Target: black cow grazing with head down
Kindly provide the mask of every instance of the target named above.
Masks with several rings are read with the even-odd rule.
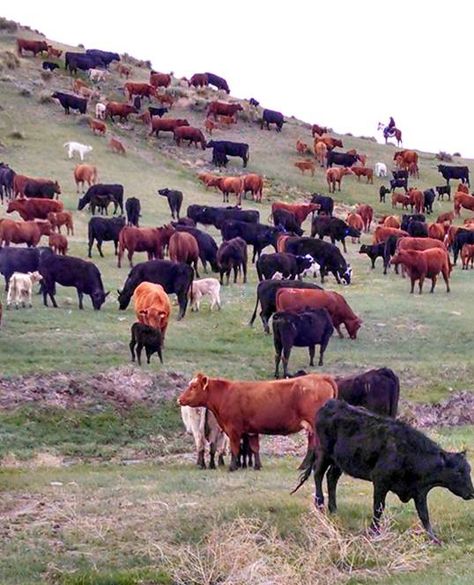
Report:
[[[312,258],[308,256],[296,256],[292,254],[284,253],[277,253],[273,254],[264,254],[257,260],[256,267],[259,281],[266,279],[271,279],[276,272],[280,272],[285,279],[294,279],[312,266],[313,262]]]
[[[260,127],[262,130],[265,124],[267,130],[270,130],[270,124],[275,124],[277,132],[281,132],[283,125],[285,122],[283,114],[281,112],[265,109],[264,108],[262,118],[260,122]]]
[[[86,294],[90,296],[94,310],[99,310],[110,292],[105,293],[100,272],[98,268],[91,262],[71,256],[49,255],[40,257],[39,270],[43,278],[42,285],[44,306],[48,306],[47,301],[48,294],[54,307],[58,306],[55,299],[56,289],[56,283],[63,286],[76,288],[79,301],[79,309],[83,310],[83,295]]]
[[[327,215],[332,216],[334,208],[334,201],[332,197],[323,195],[318,193],[312,193],[311,203],[319,204],[320,206],[318,211],[318,215]]]
[[[149,105],[148,110],[151,116],[157,116],[161,118],[163,115],[169,112],[169,109],[166,107],[154,107],[150,106]]]
[[[283,231],[290,232],[298,236],[302,236],[304,232],[301,228],[299,223],[294,214],[289,211],[282,209],[275,209],[272,215],[275,227],[280,227]]]
[[[207,77],[207,81],[209,85],[211,85],[215,86],[218,90],[222,90],[226,92],[228,94],[230,94],[230,89],[227,82],[224,78],[218,76],[212,73],[206,72],[205,74]]]
[[[275,378],[279,378],[279,366],[281,359],[283,363],[283,378],[288,377],[288,363],[292,347],[308,347],[310,359],[309,366],[314,366],[315,345],[320,345],[320,352],[318,365],[322,367],[324,353],[334,330],[331,318],[327,309],[310,309],[295,313],[285,311],[274,313],[272,323],[275,352]]]
[[[321,287],[315,284],[296,280],[264,280],[257,285],[257,297],[254,311],[250,320],[249,325],[252,326],[256,317],[259,303],[261,307],[260,318],[261,318],[265,333],[269,334],[270,332],[268,324],[270,318],[276,311],[276,292],[282,288],[295,288],[316,289],[321,290]]]
[[[408,223],[408,225],[406,230],[411,237],[428,237],[428,227],[426,223],[421,221],[413,220]]]
[[[158,194],[167,198],[169,207],[171,212],[172,219],[179,219],[179,215],[182,204],[183,198],[183,192],[176,190],[171,190],[167,188],[163,188],[158,190]]]
[[[59,69],[59,65],[56,63],[48,61],[43,61],[42,65],[42,69],[45,70],[54,71],[55,69]]]
[[[445,451],[422,433],[403,422],[371,413],[365,409],[349,405],[339,400],[330,400],[316,413],[315,430],[320,440],[319,453],[314,449],[305,462],[303,473],[296,491],[308,478],[313,470],[316,488],[315,503],[319,508],[324,505],[322,482],[328,468],[328,495],[330,512],[336,512],[336,489],[338,480],[343,472],[354,477],[372,482],[374,490],[372,530],[378,531],[381,516],[384,510],[387,492],[393,492],[405,503],[413,499],[420,519],[430,538],[436,543],[440,543],[430,524],[427,502],[428,492],[435,487],[445,487],[454,494],[466,500],[474,499],[474,488],[470,475],[471,471],[464,452],[454,453]]]
[[[213,225],[219,230],[225,220],[235,220],[250,223],[259,223],[260,215],[257,210],[243,210],[237,207],[219,207],[203,206],[194,204],[187,207],[187,216],[196,223],[201,223],[204,225]]]
[[[24,248],[7,246],[0,249],[0,273],[3,274],[5,281],[5,290],[8,291],[9,281],[14,272],[18,272],[25,273],[39,271],[39,263],[41,257],[53,254],[51,248],[47,247]]]
[[[431,214],[433,211],[433,203],[435,200],[436,194],[434,189],[432,188],[423,191],[424,201],[423,208],[424,210],[427,214]]]
[[[246,167],[249,159],[249,145],[245,143],[240,143],[229,141],[216,141],[212,140],[207,143],[206,148],[213,148],[213,163],[217,165],[216,159],[216,155],[219,154],[222,161],[222,156],[226,157],[229,156],[234,156],[242,158],[244,168]]]
[[[446,181],[448,186],[451,179],[458,179],[465,183],[465,181],[470,188],[469,175],[469,168],[466,166],[451,166],[439,164],[437,168]]]
[[[157,353],[161,363],[163,363],[162,354],[163,339],[160,329],[154,328],[148,325],[139,322],[135,322],[131,328],[131,340],[129,345],[132,358],[132,362],[135,362],[135,345],[136,347],[136,355],[139,367],[141,364],[141,353],[144,346],[148,363],[149,364],[152,353]]]
[[[101,61],[104,65],[107,68],[110,63],[114,61],[120,61],[121,59],[119,54],[115,52],[105,51],[94,49],[87,49],[86,54],[95,58]]]
[[[344,251],[347,253],[345,238],[348,236],[355,238],[360,238],[361,232],[355,228],[349,225],[344,221],[336,217],[322,216],[317,216],[312,220],[311,237],[318,235],[321,240],[326,236],[329,236],[333,245],[337,241],[342,242]]]
[[[328,150],[326,157],[327,161],[327,167],[331,168],[333,164],[346,167],[350,167],[355,165],[359,159],[357,155],[350,154],[339,152],[332,150]]]
[[[370,245],[361,245],[359,252],[359,254],[366,254],[370,258],[371,262],[371,268],[375,270],[375,262],[378,257],[384,259],[385,247],[385,242],[379,242],[381,243]],[[384,274],[386,273],[384,270]]]
[[[70,114],[70,110],[78,110],[81,114],[85,114],[87,110],[87,99],[78,97],[74,95],[61,92],[54,92],[51,97],[58,100],[65,111],[66,116]]]
[[[118,252],[119,233],[125,225],[125,218],[121,217],[113,218],[107,219],[109,218],[92,217],[89,221],[88,228],[88,258],[92,257],[91,253],[94,241],[95,239],[97,243],[97,248],[101,257],[104,257],[102,250],[102,243],[105,241],[113,241],[115,249],[115,256]]]
[[[217,264],[217,254],[218,246],[214,239],[208,234],[194,227],[181,224],[176,222],[172,222],[173,227],[178,231],[184,231],[194,236],[198,244],[199,252],[199,257],[202,263],[205,272],[207,273],[207,262],[210,263],[212,271],[217,272],[219,271]]]
[[[77,73],[78,68],[79,70],[86,71],[93,68],[105,68],[105,63],[99,56],[82,53],[74,52],[65,52],[65,69],[70,71],[70,73]]]
[[[244,285],[247,281],[247,244],[242,238],[238,237],[222,242],[217,252],[217,263],[220,275],[220,284],[223,285],[223,278],[225,273],[228,286],[231,270],[234,270],[234,283],[237,283],[237,276],[240,271],[242,271]]]
[[[135,197],[131,197],[126,200],[125,204],[125,208],[127,217],[127,226],[134,226],[139,227],[139,219],[141,215],[141,204],[139,199]]]
[[[256,258],[259,257],[263,249],[271,244],[276,250],[277,236],[282,231],[278,228],[258,223],[250,223],[233,220],[225,220],[221,226],[221,232],[223,240],[230,240],[237,237],[241,238],[248,244],[253,246],[253,251],[252,262],[254,263]]]
[[[135,290],[137,286],[143,282],[149,282],[161,285],[168,294],[176,293],[179,306],[179,313],[177,319],[181,320],[185,315],[188,302],[188,295],[193,281],[194,273],[193,269],[185,263],[177,263],[165,260],[151,260],[136,265],[129,273],[122,290],[117,291],[118,295],[119,309],[124,311],[128,306]]]
[[[408,228],[411,222],[425,222],[426,220],[425,216],[422,214],[403,214],[401,220],[401,222],[400,229],[404,231],[408,231]]]
[[[382,368],[378,369],[373,369],[361,374],[345,377],[335,377],[339,392],[338,398],[354,406],[361,406],[377,414],[390,417],[395,418],[397,414],[399,398],[399,378],[390,368]]]
[[[124,212],[124,204],[123,206],[124,189],[122,185],[118,184],[98,184],[90,186],[82,199],[83,203],[81,209],[87,204],[88,204],[93,196],[104,196],[109,195],[111,199],[115,204],[115,208],[114,215],[117,210],[118,205],[123,216]]]
[[[438,195],[438,200],[444,200],[444,197],[445,193],[448,197],[449,202],[451,199],[451,188],[449,184],[448,185],[438,186],[434,187]]]
[[[379,202],[384,203],[386,202],[386,195],[391,193],[391,190],[382,185],[379,190]]]
[[[308,237],[291,237],[286,241],[285,251],[297,255],[304,255],[308,254],[312,256],[320,266],[321,274],[321,282],[324,282],[324,278],[330,271],[334,276],[339,284],[350,284],[352,276],[352,268],[346,261],[337,247],[330,243]]]

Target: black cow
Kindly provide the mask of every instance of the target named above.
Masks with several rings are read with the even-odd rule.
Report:
[[[58,99],[61,105],[64,108],[66,116],[70,114],[70,110],[78,110],[81,114],[85,114],[87,110],[87,106],[88,100],[84,98],[77,97],[77,96],[61,92],[55,92],[52,94],[52,98]]]
[[[260,104],[257,100],[252,97],[249,101],[249,105],[253,106],[254,107],[258,107]]]
[[[438,194],[438,200],[444,200],[444,197],[445,193],[448,197],[449,202],[451,199],[451,188],[449,184],[448,185],[438,186],[435,187],[436,191]]]
[[[135,362],[135,345],[136,347],[136,355],[138,363],[141,367],[141,353],[144,346],[148,363],[150,365],[150,358],[153,353],[157,353],[161,363],[163,363],[162,354],[163,339],[160,329],[154,328],[148,325],[139,322],[135,322],[131,328],[131,340],[129,345],[132,358],[132,362]]]
[[[378,531],[380,519],[384,509],[386,496],[389,491],[395,493],[404,504],[413,498],[420,520],[433,542],[439,543],[430,523],[426,497],[433,487],[444,487],[465,500],[474,499],[474,488],[470,475],[470,468],[464,452],[452,453],[445,451],[434,442],[419,431],[400,421],[374,414],[363,408],[351,406],[340,400],[330,400],[316,413],[315,430],[320,440],[318,452],[314,449],[307,461],[297,489],[307,480],[313,470],[316,486],[315,503],[319,508],[324,505],[322,482],[328,468],[328,495],[330,512],[336,512],[336,489],[338,480],[343,472],[357,478],[372,481],[374,489],[372,530]]]
[[[8,247],[0,248],[0,271],[3,275],[5,280],[5,291],[8,291],[9,281],[14,272],[26,273],[31,272],[38,271],[39,267],[40,258],[44,256],[53,255],[53,251],[48,247],[24,248]]]
[[[137,286],[143,282],[149,282],[161,285],[168,294],[176,293],[179,306],[178,320],[181,320],[185,315],[188,302],[188,294],[193,281],[194,272],[192,268],[186,264],[182,263],[177,263],[165,260],[151,260],[146,262],[140,263],[133,267],[128,276],[125,282],[122,290],[117,290],[118,294],[119,310],[125,310],[128,306],[133,294]]]
[[[466,166],[451,166],[439,164],[437,168],[446,181],[448,186],[451,179],[459,179],[464,183],[465,181],[470,188],[469,175],[469,168]]]
[[[283,125],[285,122],[283,114],[281,112],[265,109],[264,108],[262,118],[260,122],[260,127],[262,130],[265,124],[268,131],[270,129],[270,124],[275,124],[277,132],[281,132]]]
[[[348,236],[356,238],[360,238],[361,232],[349,225],[344,221],[336,217],[322,216],[317,216],[312,220],[311,237],[318,235],[321,240],[326,236],[329,236],[333,245],[337,241],[342,242],[344,251],[347,253],[345,238]]]
[[[57,308],[57,304],[55,299],[56,289],[56,283],[63,286],[76,288],[79,301],[79,309],[83,310],[83,295],[86,294],[90,296],[94,310],[99,310],[110,292],[105,293],[100,272],[98,268],[91,262],[78,258],[70,256],[52,255],[41,255],[39,265],[39,271],[43,278],[43,301],[45,306],[48,306],[47,300],[47,296],[49,296],[54,307]]]
[[[318,211],[318,215],[327,215],[332,216],[334,208],[334,201],[332,197],[323,195],[318,193],[312,193],[311,203],[319,204],[320,206]]]
[[[385,252],[385,242],[379,242],[381,243],[370,245],[361,245],[359,252],[359,254],[367,254],[371,261],[372,266],[370,267],[375,270],[375,262],[378,257],[385,258],[384,254]],[[385,262],[384,265],[385,268]]]
[[[226,167],[229,161],[229,160],[224,151],[219,151],[221,150],[214,149],[213,151],[213,155],[212,160],[213,164],[219,168]]]
[[[426,220],[425,216],[422,214],[404,214],[402,215],[401,224],[401,230],[408,231],[408,227],[411,222],[414,221],[421,222],[425,222]]]
[[[390,186],[392,194],[394,192],[396,188],[404,188],[405,192],[409,191],[408,190],[408,179],[406,178],[399,178],[395,179],[391,179],[390,182]]]
[[[139,227],[139,219],[141,215],[141,204],[139,199],[135,197],[131,197],[126,200],[125,204],[125,208],[127,217],[127,226],[134,226]]]
[[[409,177],[409,173],[408,170],[392,170],[392,174],[394,179],[407,179],[407,181]]]
[[[285,251],[297,255],[304,255],[309,254],[319,263],[321,271],[321,282],[324,282],[324,277],[331,271],[339,284],[341,284],[341,280],[346,284],[350,284],[351,280],[352,268],[347,263],[338,248],[334,245],[324,241],[315,239],[308,237],[301,238],[295,237],[287,239]]]
[[[13,181],[16,174],[14,170],[10,168],[8,164],[2,162],[0,165],[0,198],[3,204],[4,198],[13,199],[14,190],[13,189]]]
[[[50,181],[46,182],[32,181],[28,181],[24,188],[24,193],[26,197],[42,198],[46,198],[53,199],[55,195],[60,193],[60,188],[57,182]]]
[[[257,285],[257,297],[254,311],[250,320],[249,325],[252,326],[256,317],[259,304],[261,305],[260,318],[261,318],[265,333],[270,334],[268,323],[270,318],[276,311],[276,297],[277,291],[281,288],[300,288],[321,290],[320,286],[315,284],[296,280],[264,280]]]
[[[275,378],[279,378],[279,366],[281,359],[283,363],[283,378],[288,377],[288,363],[292,347],[308,347],[310,359],[309,366],[314,366],[315,345],[320,345],[320,352],[318,365],[322,367],[324,353],[334,330],[331,318],[326,308],[318,308],[295,313],[284,311],[275,313],[272,322],[275,352]]]
[[[327,161],[327,167],[331,168],[333,164],[346,167],[350,167],[356,164],[359,159],[357,155],[349,154],[341,152],[336,152],[333,150],[328,150],[326,157]]]
[[[203,206],[195,204],[187,207],[187,216],[196,223],[201,223],[204,225],[213,225],[219,230],[225,220],[236,220],[249,223],[259,223],[260,213],[256,210],[243,210],[238,207],[219,207]]]
[[[387,275],[387,270],[390,264],[391,257],[395,255],[397,251],[397,243],[401,236],[394,235],[390,235],[385,242],[384,257],[384,275]],[[395,265],[395,271],[397,275],[399,271],[398,269],[398,265]]]
[[[413,220],[408,223],[408,225],[406,230],[411,237],[428,237],[428,227],[426,223],[421,221]]]
[[[166,107],[154,107],[150,106],[149,105],[148,110],[151,116],[159,116],[160,118],[165,114],[169,112],[169,109]]]
[[[105,63],[99,56],[82,53],[74,52],[65,52],[65,69],[70,71],[70,73],[77,73],[78,68],[79,70],[86,71],[92,68],[105,68]]]
[[[252,264],[255,262],[256,257],[260,257],[262,250],[271,244],[276,249],[277,235],[281,233],[281,229],[279,228],[258,223],[249,223],[241,221],[231,220],[227,220],[222,223],[221,232],[223,240],[229,240],[238,237],[242,238],[246,243],[253,246]]]
[[[431,214],[433,211],[433,203],[435,199],[436,195],[435,190],[431,188],[424,191],[423,190],[424,200],[424,210],[427,214]]]
[[[379,190],[379,202],[381,202],[385,203],[386,201],[386,195],[390,193],[391,191],[391,190],[382,185]]]
[[[124,189],[122,185],[118,184],[99,184],[90,186],[82,199],[83,203],[81,209],[87,204],[89,204],[92,196],[96,195],[101,196],[109,195],[114,203],[115,201],[115,206],[114,215],[117,211],[117,206],[119,206],[123,216],[124,212],[124,204],[123,206]]]
[[[107,219],[109,218],[92,217],[89,221],[88,228],[88,257],[92,258],[91,251],[95,239],[97,242],[97,248],[101,257],[105,257],[102,251],[102,243],[105,241],[114,241],[115,255],[119,252],[117,251],[120,231],[125,225],[125,218],[121,217],[113,218]]]
[[[456,234],[452,247],[453,255],[453,263],[456,264],[458,256],[464,245],[467,244],[471,245],[474,244],[474,231],[466,230],[461,228]]]
[[[259,281],[266,279],[271,279],[276,272],[280,272],[284,278],[293,280],[305,270],[310,268],[313,263],[313,259],[308,256],[296,256],[292,254],[284,253],[276,253],[274,254],[265,254],[261,255],[256,264]]]
[[[207,75],[208,83],[209,85],[213,85],[214,86],[219,90],[223,90],[228,94],[230,94],[230,90],[227,81],[223,78],[216,75],[212,73],[206,72],[205,75]]]
[[[212,140],[207,143],[206,148],[213,148],[213,163],[216,164],[216,154],[218,153],[225,156],[236,156],[242,158],[243,162],[243,168],[247,167],[247,165],[249,158],[249,145],[245,143],[240,143],[229,141],[218,141]]]
[[[138,113],[141,109],[141,103],[142,99],[141,96],[136,95],[133,100],[133,105],[134,107],[137,111]]]
[[[176,222],[172,222],[173,227],[178,231],[184,231],[194,236],[198,244],[199,252],[199,257],[202,263],[205,272],[207,273],[207,262],[210,263],[212,271],[218,272],[217,259],[217,252],[218,246],[214,239],[208,234],[194,227],[181,224]]]
[[[86,54],[95,58],[104,64],[105,67],[107,68],[109,64],[113,61],[121,61],[119,54],[115,52],[105,51],[94,49],[87,49]]]
[[[286,232],[290,232],[298,236],[302,236],[304,232],[294,214],[289,211],[282,209],[277,208],[273,213],[273,220],[275,227],[279,227]]]
[[[354,406],[362,406],[377,414],[396,418],[399,399],[399,378],[390,368],[382,368],[370,370],[362,374],[352,376],[335,378],[339,391],[338,398]]]
[[[223,285],[223,278],[225,273],[228,285],[229,283],[229,279],[232,268],[234,272],[234,284],[237,280],[237,274],[242,270],[244,285],[247,281],[247,244],[242,238],[238,237],[222,242],[217,252],[217,263],[220,276],[220,284]]]
[[[43,61],[42,65],[42,69],[45,70],[54,71],[54,70],[59,68],[59,65],[56,63],[48,61]]]
[[[171,213],[172,219],[179,219],[179,215],[182,204],[183,198],[183,192],[176,190],[171,190],[167,188],[164,188],[157,191],[159,195],[167,197],[168,203]],[[174,217],[176,213],[176,218]]]

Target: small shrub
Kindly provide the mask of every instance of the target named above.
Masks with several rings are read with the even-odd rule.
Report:
[[[208,103],[206,100],[200,99],[196,99],[190,103],[189,107],[191,111],[202,112],[206,110]]]
[[[19,90],[19,94],[24,97],[31,97],[32,95],[32,91],[28,88],[25,86],[20,86]]]
[[[10,32],[8,33],[13,33],[17,31],[18,27],[17,23],[11,20],[9,20],[3,17],[0,17],[0,30]]]
[[[41,76],[42,80],[47,82],[51,81],[52,77],[52,72],[48,70],[42,70],[41,72]]]
[[[455,157],[459,157],[463,156],[460,154],[462,153],[456,152],[451,156]]]
[[[18,57],[14,53],[10,51],[2,51],[0,54],[0,70],[7,69],[12,70],[20,67],[20,61]]]
[[[79,45],[78,43],[78,48],[84,49],[85,48],[83,44],[81,42]]]
[[[25,135],[22,131],[15,129],[13,131],[8,134],[8,138],[14,139],[17,140],[23,140],[25,139]]]
[[[40,104],[46,104],[53,103],[53,98],[52,98],[50,93],[48,92],[42,92],[40,95],[38,100]]]
[[[452,160],[452,155],[443,151],[440,151],[440,152],[436,154],[436,158],[441,161],[446,162],[451,162]]]

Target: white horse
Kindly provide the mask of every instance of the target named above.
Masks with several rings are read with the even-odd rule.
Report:
[[[388,173],[386,164],[378,161],[375,165],[375,175],[378,177],[386,177]]]
[[[77,142],[66,142],[62,147],[68,147],[68,156],[70,160],[73,156],[74,152],[78,152],[80,156],[81,161],[83,161],[85,155],[93,150],[93,147],[89,145],[85,145]]]

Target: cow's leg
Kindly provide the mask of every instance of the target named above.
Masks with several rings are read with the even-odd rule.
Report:
[[[372,522],[370,528],[371,531],[378,533],[379,529],[380,519],[382,515],[385,508],[385,502],[386,496],[388,491],[385,486],[379,483],[374,483],[373,502],[373,515]]]
[[[238,469],[239,458],[241,438],[241,433],[235,430],[234,430],[229,433],[227,433],[229,437],[231,453],[231,460],[229,468],[229,471],[234,471]]]
[[[233,267],[234,275],[234,283],[238,282],[237,281],[237,277],[239,269],[239,266],[236,264],[235,263]]]
[[[345,238],[344,238],[340,241],[342,241],[344,253],[348,254],[347,253],[346,245],[345,241]]]
[[[437,280],[437,276],[436,275],[431,278],[432,285],[430,291],[430,293],[433,293],[436,285]]]
[[[344,336],[341,330],[341,323],[338,323],[338,325],[334,325],[335,328],[338,334],[339,338],[344,338]]]
[[[434,533],[430,522],[428,509],[427,502],[427,493],[422,493],[415,496],[414,500],[417,512],[423,526],[433,542],[434,543],[439,545],[441,542]]]
[[[138,341],[137,344],[136,350],[137,358],[138,365],[141,366],[141,354],[143,347],[143,346],[142,342]]]
[[[424,281],[424,276],[420,276],[419,281],[419,292],[420,296],[422,294],[422,290]]]
[[[336,491],[337,483],[342,474],[342,469],[332,463],[327,473],[328,499],[328,504],[329,512],[333,513],[337,511],[336,498]]]
[[[83,310],[83,292],[78,289],[77,292],[79,303],[79,309],[82,310]]]
[[[283,378],[287,378],[288,376],[288,364],[291,351],[291,344],[290,346],[284,347],[283,348],[283,354],[282,358],[283,366]]]
[[[415,287],[416,278],[412,277],[411,278],[411,288],[410,293],[413,294],[414,292],[414,285]]]
[[[210,455],[209,468],[212,469],[216,469],[215,459],[216,447],[216,442],[212,440],[209,447],[210,451]]]
[[[320,452],[317,457],[314,469],[315,493],[315,506],[320,509],[324,508],[324,497],[322,485],[323,479],[326,472],[331,463],[330,459],[324,453]]]
[[[447,270],[443,270],[442,272],[443,278],[446,284],[446,292],[448,293],[450,292],[449,279],[449,269]],[[473,267],[474,257],[471,257],[471,270]],[[469,267],[469,258],[468,261],[466,268],[467,270]]]
[[[102,251],[102,240],[97,240],[97,248],[101,257],[102,257],[103,259],[104,255]],[[115,253],[117,256],[117,242],[115,242]]]
[[[262,467],[259,452],[259,435],[249,435],[249,447],[250,451],[249,460],[249,466],[251,466],[251,455],[253,452],[254,458],[254,469],[259,471]]]
[[[275,339],[274,348],[275,346],[275,372],[274,376],[277,380],[279,377],[279,367],[281,359],[282,350],[282,346],[279,340],[280,339]]]
[[[309,365],[313,367],[314,367],[315,346],[316,345],[310,345],[308,348],[310,360]]]
[[[135,353],[134,348],[135,350],[136,341],[132,333],[132,338],[129,344],[129,346],[132,358],[132,362],[135,362]]]

